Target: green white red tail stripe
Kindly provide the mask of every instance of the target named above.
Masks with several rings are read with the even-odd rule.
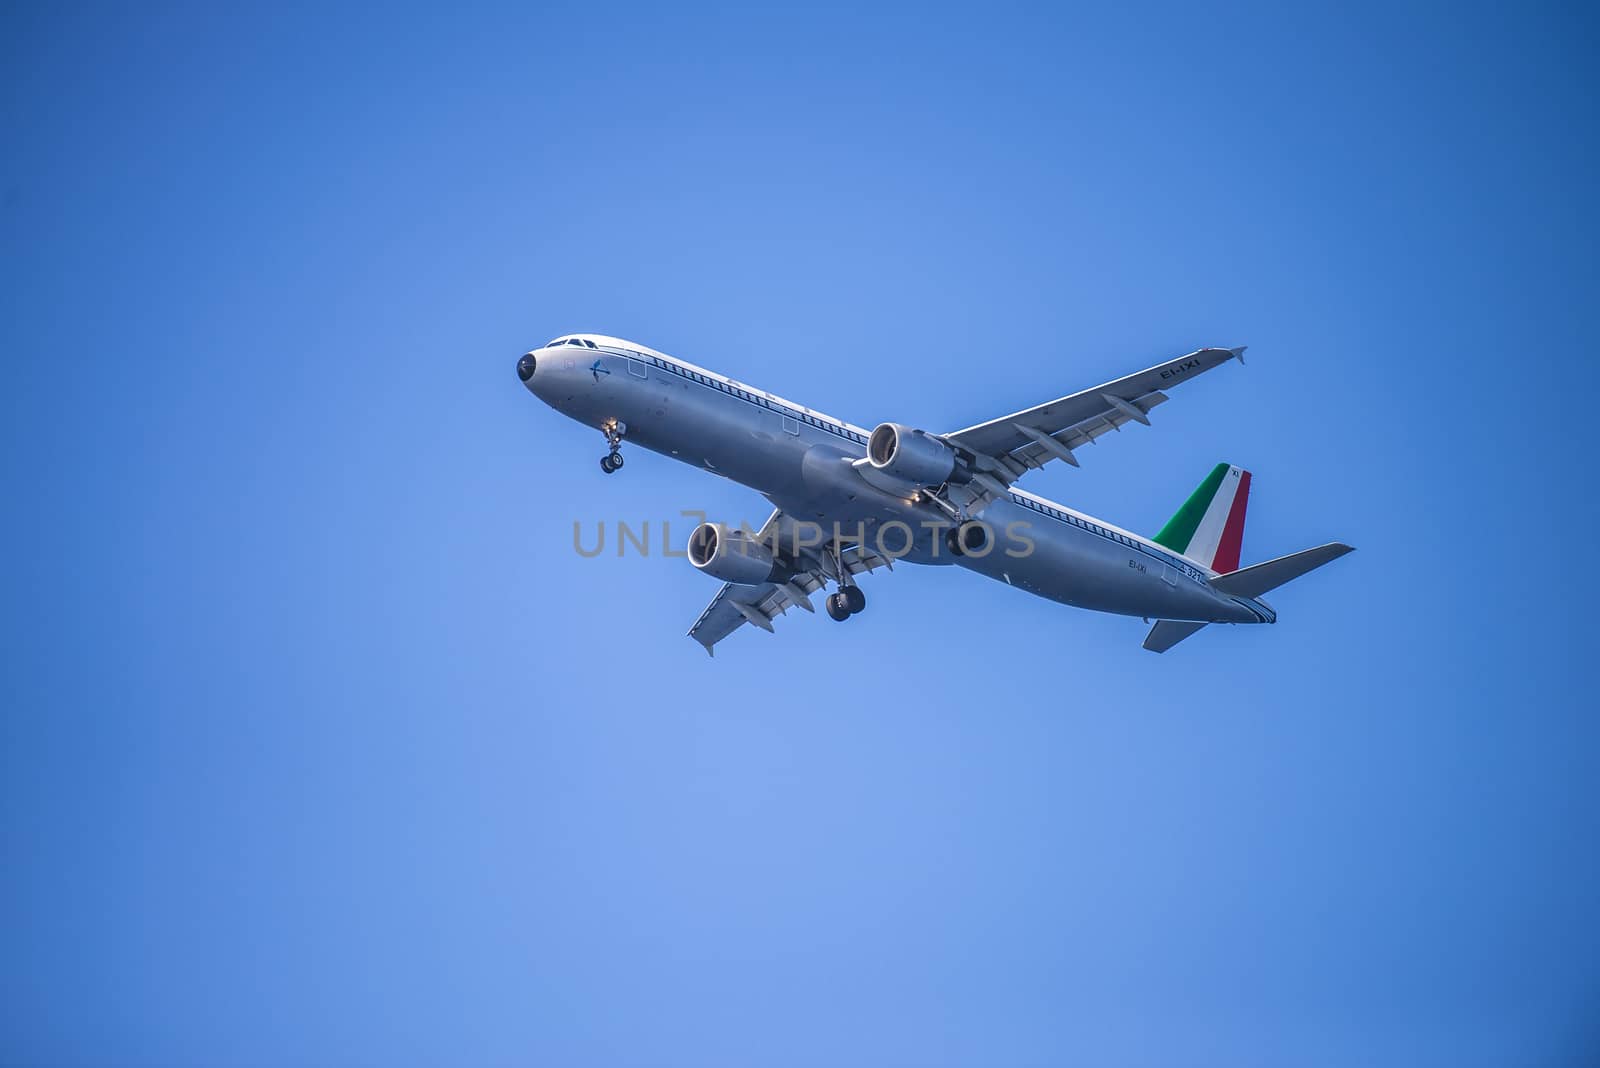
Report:
[[[1249,472],[1223,463],[1216,466],[1193,494],[1153,540],[1158,543],[1206,566],[1219,573],[1238,571],[1251,476]]]

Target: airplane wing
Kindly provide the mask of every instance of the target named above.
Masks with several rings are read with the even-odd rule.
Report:
[[[973,489],[977,496],[966,504],[975,510],[999,495],[1026,472],[1057,458],[1078,467],[1075,450],[1132,421],[1149,424],[1148,412],[1170,398],[1163,391],[1234,359],[1242,359],[1244,346],[1232,349],[1206,348],[1116,380],[1034,407],[945,435],[943,440],[976,454],[981,475]]]
[[[715,645],[746,623],[774,633],[773,620],[795,606],[814,613],[810,596],[823,590],[827,582],[837,580],[832,554],[819,547],[795,548],[792,520],[779,510],[773,512],[758,533],[758,540],[770,543],[775,526],[780,527],[779,544],[785,547],[785,555],[794,565],[795,577],[788,582],[753,585],[724,584],[687,633],[713,655]],[[892,569],[892,562],[865,545],[850,545],[841,552],[841,559],[847,574],[856,575],[887,566]]]

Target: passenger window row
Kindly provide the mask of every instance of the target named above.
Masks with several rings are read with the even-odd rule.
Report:
[[[1027,498],[1013,495],[1011,499],[1029,509],[1127,546],[1177,569],[1194,580],[1200,581],[1202,577],[1195,569],[1176,559],[1152,552],[1149,548],[1131,538],[1038,503]]]
[[[644,357],[639,353],[640,358],[646,358],[656,367],[765,408],[782,416],[798,420],[814,427],[840,435],[859,444],[866,445],[866,437],[841,426],[803,412],[791,409],[772,401],[766,397],[654,357]]]

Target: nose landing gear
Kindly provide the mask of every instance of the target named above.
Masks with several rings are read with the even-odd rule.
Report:
[[[620,452],[620,447],[626,428],[624,423],[613,420],[603,424],[601,428],[607,439],[610,449],[609,453],[600,460],[601,469],[608,474],[615,472],[624,466],[624,459]]]

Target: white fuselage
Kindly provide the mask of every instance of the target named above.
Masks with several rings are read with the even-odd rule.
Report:
[[[756,490],[791,517],[823,526],[914,563],[959,565],[1046,598],[1090,610],[1159,619],[1246,623],[1273,622],[1274,611],[1261,601],[1224,595],[1210,586],[1208,569],[1155,543],[1094,518],[1014,488],[982,510],[981,519],[1000,535],[986,554],[952,554],[943,538],[953,522],[931,503],[878,488],[864,480],[854,464],[866,455],[869,431],[639,345],[603,335],[576,335],[528,354],[518,366],[526,388],[563,414],[593,427],[621,426],[627,442],[705,469]]]

